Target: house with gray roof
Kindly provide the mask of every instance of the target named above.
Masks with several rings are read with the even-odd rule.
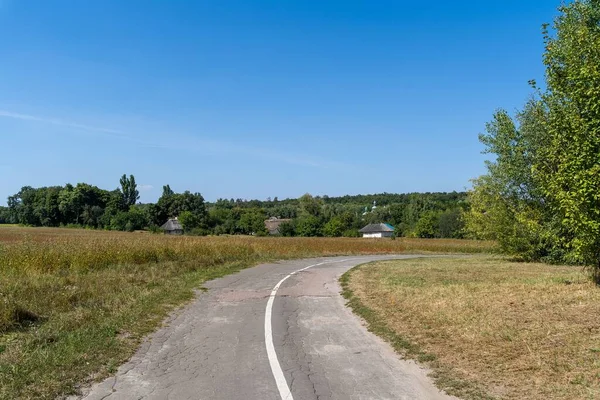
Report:
[[[182,235],[184,232],[183,228],[181,224],[176,217],[172,219],[170,219],[164,224],[161,227],[165,234],[174,235]]]
[[[370,224],[366,226],[359,231],[363,236],[363,238],[379,238],[392,237],[394,232],[395,228],[389,224],[385,223],[381,223],[377,224]]]

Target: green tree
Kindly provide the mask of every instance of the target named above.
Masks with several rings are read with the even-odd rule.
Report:
[[[121,190],[123,197],[123,205],[125,209],[129,209],[129,207],[135,205],[140,198],[139,193],[135,179],[133,175],[130,175],[128,179],[124,173],[120,180]]]
[[[532,99],[526,105],[523,111],[519,112],[514,120],[504,109],[495,113],[493,121],[487,124],[486,129],[487,133],[480,135],[480,140],[485,146],[485,152],[494,155],[495,159],[486,162],[488,173],[473,181],[473,191],[469,194],[470,210],[465,215],[466,227],[472,237],[498,240],[503,251],[526,260],[539,260],[550,256],[557,244],[552,239],[551,216],[546,209],[547,200],[541,190],[539,181],[532,172],[541,159],[541,149],[546,145],[547,135],[544,124],[548,112],[542,102]]]
[[[63,217],[61,221],[65,224],[79,224],[80,222],[79,218],[81,214],[84,205],[83,198],[81,191],[76,190],[71,184],[67,184],[59,193],[59,209]]]
[[[162,196],[170,196],[176,193],[170,188],[170,184],[169,186],[168,184],[163,186],[163,191]]]
[[[251,209],[243,212],[240,217],[238,226],[241,233],[245,234],[263,236],[268,233],[265,224],[266,215],[264,214],[263,210],[259,209]]]
[[[193,193],[186,191],[183,193],[172,193],[168,185],[163,188],[163,194],[159,199],[157,203],[148,209],[151,221],[155,225],[160,226],[166,222],[168,218],[172,218],[180,216],[182,212],[189,211],[196,215],[202,222],[201,226],[205,229],[208,225],[208,214],[204,199],[200,193]]]
[[[83,224],[90,227],[98,227],[100,219],[105,211],[101,207],[97,206],[94,206],[87,204],[83,207],[81,218],[82,225]]]
[[[441,238],[453,238],[458,239],[463,238],[463,232],[464,224],[462,216],[462,210],[457,208],[444,211],[439,214],[438,223],[437,236]]]
[[[321,211],[323,203],[319,198],[316,198],[308,193],[299,198],[299,202],[300,212],[306,215],[317,217],[321,217]]]
[[[120,211],[111,217],[108,227],[112,230],[126,231],[131,232],[135,230],[139,230],[145,228],[148,222],[146,214],[143,210],[136,206],[132,206],[128,211]]]
[[[530,101],[514,120],[505,112],[499,111],[481,139],[489,153],[497,157],[488,163],[488,174],[476,180],[470,197],[471,211],[465,214],[468,231],[477,236],[497,238],[503,250],[526,259],[568,262],[596,266],[596,279],[600,281],[600,197],[597,192],[600,185],[600,50],[600,0],[578,0],[559,7],[561,13],[555,21],[553,36],[545,26],[544,36],[546,47],[544,58],[547,84],[545,91],[538,89],[538,99]]]
[[[124,211],[119,211],[113,216],[112,216],[107,227],[111,230],[122,231],[134,231],[133,226],[129,222],[129,213]]]
[[[296,235],[296,229],[294,221],[285,221],[287,222],[282,222],[279,226],[279,233],[281,236],[288,237],[292,237]]]
[[[548,109],[548,117],[545,125],[548,135],[541,159],[534,169],[550,207],[557,216],[561,226],[561,241],[566,249],[566,261],[596,266],[596,278],[600,282],[600,160],[600,60],[600,0],[580,0],[560,7],[561,13],[554,23],[555,37],[545,31],[546,52],[544,58],[547,80],[547,90],[542,97]]]
[[[339,217],[334,217],[326,223],[323,228],[323,235],[329,237],[340,237],[343,235],[345,227],[343,222]]]
[[[178,219],[181,224],[186,232],[190,232],[193,230],[201,227],[203,222],[200,216],[190,211],[182,211],[179,216]]]
[[[315,216],[311,215],[307,215],[301,217],[297,219],[296,224],[296,232],[297,236],[310,237],[322,236],[321,229],[321,223],[320,219]]]
[[[17,222],[14,218],[9,207],[6,207],[0,206],[0,224],[13,224]]]
[[[424,213],[418,221],[415,228],[414,235],[420,238],[433,238],[437,236],[437,229],[439,218],[439,212],[429,211]]]

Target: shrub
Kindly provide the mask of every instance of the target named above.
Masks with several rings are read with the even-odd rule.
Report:
[[[282,236],[287,237],[291,237],[296,235],[296,229],[294,221],[287,221],[289,222],[284,222],[279,225],[279,234]]]
[[[343,232],[343,237],[353,238],[355,237],[359,237],[361,236],[359,230],[357,229],[348,229]]]
[[[320,219],[316,217],[311,215],[307,215],[302,217],[297,220],[296,227],[296,232],[298,236],[309,237],[316,237],[322,235],[321,228],[321,223]]]
[[[341,237],[344,231],[344,224],[339,218],[335,217],[328,221],[323,228],[323,232],[324,236],[331,237]]]

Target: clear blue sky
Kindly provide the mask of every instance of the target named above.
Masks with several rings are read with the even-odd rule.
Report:
[[[141,187],[142,201],[155,201],[167,182],[175,191],[200,191],[207,199],[236,198],[298,197],[304,193],[336,195],[364,193],[463,190],[472,178],[485,172],[477,136],[498,106],[514,111],[529,97],[528,79],[543,80],[541,23],[553,21],[559,1],[540,0],[470,1],[255,1],[37,0],[0,0],[0,205],[23,185],[40,186],[85,182],[109,189],[117,188],[121,173],[134,174]]]

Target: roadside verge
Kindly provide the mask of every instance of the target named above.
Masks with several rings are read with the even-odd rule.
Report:
[[[581,267],[514,262],[498,256],[485,256],[423,258],[375,262],[354,268],[341,278],[343,293],[354,312],[365,319],[370,330],[389,342],[401,356],[419,361],[432,370],[436,386],[450,394],[467,399],[548,399],[581,400],[600,397],[598,366],[600,362],[600,287],[596,286]]]
[[[342,289],[342,295],[347,301],[347,305],[353,312],[364,320],[369,331],[387,341],[402,358],[415,360],[432,371],[431,377],[438,388],[451,395],[467,399],[490,400],[497,399],[485,393],[484,389],[477,385],[456,377],[451,369],[440,364],[436,359],[436,355],[426,351],[412,339],[398,333],[390,327],[383,316],[365,304],[353,291],[350,284],[352,277],[359,269],[367,268],[378,261],[359,265],[351,269],[341,276],[339,281]]]

